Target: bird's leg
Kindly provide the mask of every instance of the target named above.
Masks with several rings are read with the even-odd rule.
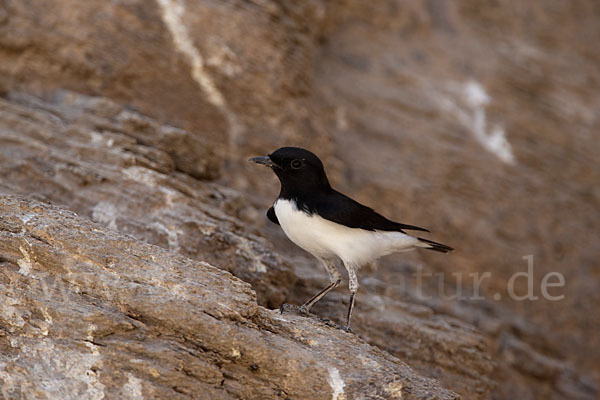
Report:
[[[355,293],[351,292],[346,320],[346,324],[343,329],[347,332],[351,332],[350,325],[350,321],[352,313],[354,307],[355,297]]]
[[[309,313],[311,307],[322,298],[330,291],[337,287],[341,281],[342,280],[335,280],[337,281],[333,282],[319,292],[310,299],[300,307],[300,311],[303,313],[308,314],[308,311]]]
[[[300,307],[300,311],[305,314],[308,314],[312,306],[321,299],[328,293],[336,287],[338,286],[341,281],[341,277],[339,271],[336,266],[334,260],[321,260],[322,264],[324,265],[328,272],[331,282],[331,283],[315,295]]]
[[[345,265],[348,271],[349,279],[349,288],[351,293],[350,296],[349,304],[346,321],[346,325],[342,328],[347,332],[351,332],[350,325],[351,317],[354,306],[355,300],[355,296],[357,292],[359,285],[356,273],[356,268],[352,265]]]

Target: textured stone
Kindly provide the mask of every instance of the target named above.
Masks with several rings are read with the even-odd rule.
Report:
[[[60,91],[48,103],[29,96],[15,94],[9,97],[12,101],[0,100],[0,160],[2,180],[0,189],[8,193],[32,194],[40,200],[66,205],[72,210],[114,229],[195,259],[218,264],[254,285],[260,294],[260,303],[276,307],[282,303],[296,278],[286,263],[281,262],[264,239],[253,234],[241,223],[223,211],[240,195],[220,186],[204,183],[178,171],[172,154],[187,151],[190,133],[160,124],[142,115],[122,108],[106,99],[82,96]],[[170,135],[181,137],[180,141],[169,140]],[[213,159],[207,158],[207,164],[218,163]]]
[[[354,332],[467,398],[512,398],[593,399],[598,397],[600,332],[596,237],[600,206],[597,129],[600,101],[597,74],[600,64],[595,37],[600,37],[600,10],[595,1],[496,1],[365,2],[358,0],[285,2],[277,1],[203,1],[173,0],[142,1],[0,0],[0,92],[5,98],[0,121],[1,193],[17,193],[60,205],[120,232],[228,270],[252,284],[260,304],[275,308],[283,302],[301,303],[328,280],[316,262],[290,244],[277,227],[268,224],[263,213],[276,194],[277,182],[269,171],[247,167],[246,158],[289,144],[310,147],[323,158],[334,186],[396,219],[430,227],[438,239],[459,249],[447,258],[423,252],[390,257],[362,271]],[[523,256],[534,254],[536,291],[545,273],[557,271],[565,275],[564,301],[513,301],[505,293],[510,276],[527,268]],[[444,274],[444,292],[458,290],[453,274],[492,272],[481,291],[486,300],[443,300],[435,276],[419,284],[412,275],[419,270]],[[342,286],[315,309],[316,314],[341,322],[348,293]],[[432,298],[422,299],[415,291],[423,291]],[[125,386],[135,392],[134,378]],[[520,282],[516,289],[520,294],[527,288]],[[472,290],[464,280],[462,290]],[[276,254],[263,236],[277,248]]]
[[[457,399],[457,395],[440,387],[436,381],[416,375],[407,365],[350,334],[312,318],[298,317],[267,310],[257,305],[256,296],[250,285],[207,263],[195,261],[138,241],[60,208],[11,196],[1,196],[0,201],[0,283],[1,293],[0,376],[3,398],[207,398],[311,398],[315,399],[354,398]]]

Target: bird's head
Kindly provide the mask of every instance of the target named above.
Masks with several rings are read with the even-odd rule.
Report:
[[[282,185],[282,192],[300,192],[330,187],[322,162],[316,155],[309,151],[298,147],[283,147],[266,156],[249,158],[249,161],[265,165],[271,168],[278,177]]]

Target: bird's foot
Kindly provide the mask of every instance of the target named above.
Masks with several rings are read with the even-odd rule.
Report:
[[[280,306],[279,310],[281,314],[282,314],[293,311],[294,305],[286,303],[284,303]]]
[[[353,332],[350,327],[349,325],[345,325],[342,327],[342,331],[343,330],[348,333],[353,333]]]
[[[309,309],[304,305],[300,306],[298,306],[291,304],[286,303],[282,304],[279,310],[281,314],[287,313],[292,314],[304,316],[306,316],[310,315]]]
[[[308,315],[308,310],[303,306],[298,306],[291,304],[285,303],[283,304],[282,304],[279,310],[281,314],[288,313],[290,314],[303,315],[305,316]]]
[[[310,314],[309,308],[304,305],[301,305],[298,310],[301,315],[305,315],[306,316]]]

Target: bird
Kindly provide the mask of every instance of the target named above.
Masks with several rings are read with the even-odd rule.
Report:
[[[332,188],[327,177],[322,161],[311,151],[297,147],[283,147],[265,156],[252,157],[248,161],[264,165],[271,168],[280,181],[280,193],[265,215],[270,221],[280,226],[287,237],[294,243],[318,259],[328,273],[330,280],[329,284],[302,305],[299,309],[301,313],[308,314],[312,306],[341,283],[341,275],[336,263],[340,259],[348,273],[350,297],[343,330],[350,332],[350,322],[359,285],[357,274],[360,267],[378,258],[392,253],[406,251],[420,248],[445,253],[452,251],[452,247],[406,233],[406,231],[416,231],[429,232],[426,228],[395,222]]]

